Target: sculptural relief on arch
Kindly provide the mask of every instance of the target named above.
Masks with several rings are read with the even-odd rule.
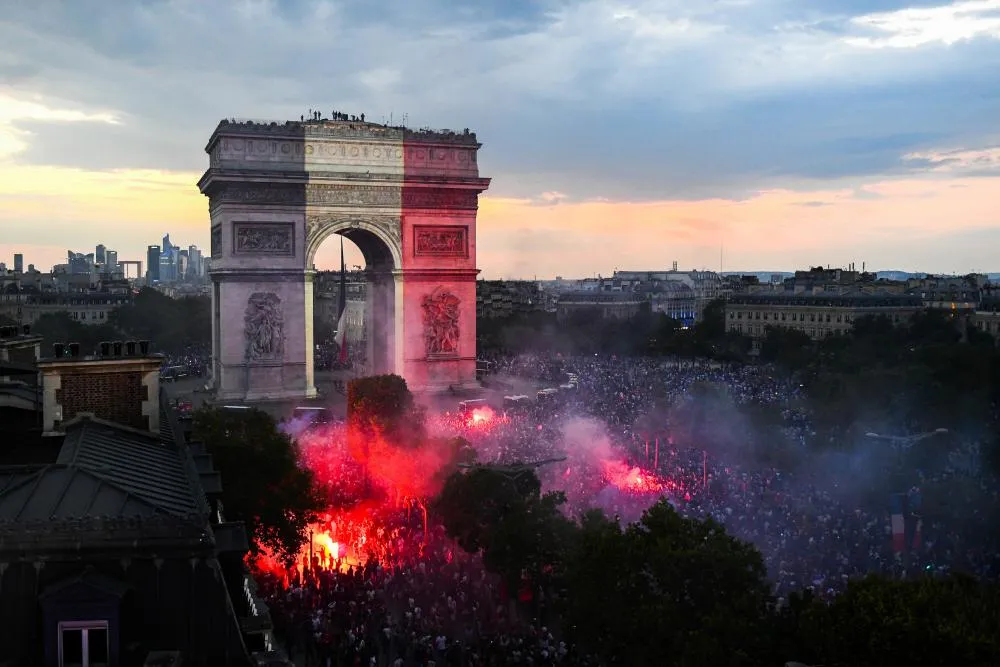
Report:
[[[313,259],[323,241],[338,233],[355,242],[366,258],[368,280],[365,319],[368,373],[398,372],[414,390],[436,391],[475,385],[476,214],[479,194],[489,187],[489,179],[479,178],[477,152],[480,146],[474,133],[415,131],[360,122],[318,120],[269,123],[222,121],[208,143],[209,167],[198,184],[208,199],[211,222],[213,331],[212,387],[218,399],[237,401],[298,399],[316,396],[312,333]]]

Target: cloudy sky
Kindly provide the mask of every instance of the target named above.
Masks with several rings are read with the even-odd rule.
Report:
[[[406,115],[411,126],[474,128],[483,142],[479,168],[494,182],[479,211],[479,263],[485,277],[575,276],[664,267],[759,270],[866,262],[868,268],[934,271],[1000,270],[1000,0],[613,0],[8,0],[0,17],[0,262],[19,250],[41,269],[63,259],[67,249],[90,251],[100,241],[134,259],[169,230],[175,243],[209,245],[207,203],[194,186],[208,162],[202,148],[221,117],[297,118],[310,107],[366,114],[369,119]],[[321,260],[335,264],[334,242],[326,243]]]

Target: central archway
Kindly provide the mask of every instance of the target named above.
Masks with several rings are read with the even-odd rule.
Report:
[[[402,306],[402,252],[397,238],[392,235],[388,226],[399,222],[356,217],[314,216],[307,219],[306,260],[311,278],[317,274],[316,256],[323,244],[338,237],[348,239],[361,253],[365,263],[364,275],[366,284],[362,322],[364,355],[363,361],[352,359],[358,375],[397,373],[402,374],[404,346],[401,334],[404,318]],[[306,299],[307,310],[304,323],[307,333],[307,344],[312,350],[315,346],[312,305],[316,296],[315,292]],[[313,359],[308,359],[307,373],[315,384],[315,371]],[[353,344],[358,327],[352,327],[347,337]]]

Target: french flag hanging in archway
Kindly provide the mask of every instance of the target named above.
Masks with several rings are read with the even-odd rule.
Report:
[[[901,553],[905,551],[906,546],[904,505],[905,503],[905,494],[894,494],[890,497],[891,519],[891,526],[893,549],[896,553]]]
[[[337,327],[334,339],[339,349],[338,361],[342,364],[347,363],[346,316],[346,270],[344,252],[343,238],[341,235],[340,244],[341,263],[338,296],[338,318]]]

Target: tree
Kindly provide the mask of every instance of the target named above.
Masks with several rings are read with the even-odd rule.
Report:
[[[404,379],[398,375],[388,374],[354,379],[348,383],[347,402],[347,420],[349,426],[357,437],[381,436],[398,445],[419,446],[425,442],[424,415],[417,405]]]
[[[56,312],[41,315],[32,327],[32,334],[43,337],[43,343],[50,351],[52,345],[56,343],[79,343],[81,347],[81,354],[89,355],[96,351],[100,342],[118,339],[120,335],[112,326],[105,324],[87,325],[73,319],[68,312]]]
[[[936,666],[941,665],[1000,665],[1000,634],[997,630],[1000,589],[995,583],[980,583],[967,576],[952,576],[945,578],[924,578],[906,581],[896,581],[875,577],[850,583],[846,592],[830,603],[807,599],[795,610],[792,622],[797,643],[793,659],[820,664],[839,664],[861,667],[888,665]]]
[[[211,301],[205,297],[186,297],[174,299],[153,288],[143,288],[131,303],[118,308],[112,313],[111,324],[129,337],[152,341],[156,349],[169,353],[182,351],[187,348],[195,346],[206,347],[211,342]]]
[[[711,519],[697,520],[683,518],[664,499],[648,510],[639,523],[623,528],[596,512],[585,516],[566,564],[565,624],[574,640],[588,652],[598,656],[604,663],[639,667],[667,665],[760,665],[767,648],[762,636],[770,598],[763,559],[752,546],[727,535],[723,527]]]
[[[760,348],[760,359],[765,362],[774,363],[790,371],[796,371],[805,367],[812,357],[813,342],[808,335],[801,331],[779,326],[768,326]]]
[[[511,591],[519,586],[524,576],[535,582],[541,582],[561,563],[563,550],[568,543],[572,532],[572,523],[562,515],[559,508],[566,501],[562,493],[542,494],[540,481],[532,468],[516,465],[505,468],[477,466],[466,472],[456,472],[450,476],[432,506],[450,536],[468,553],[481,552],[486,568],[501,576]]]
[[[321,494],[316,489],[311,471],[298,465],[297,447],[289,436],[279,431],[273,418],[263,411],[256,409],[237,412],[214,408],[203,408],[194,415],[193,436],[205,445],[223,477],[223,502],[228,520],[244,521],[255,554],[266,548],[278,559],[291,560],[298,555],[306,539],[306,529],[323,505]]]

